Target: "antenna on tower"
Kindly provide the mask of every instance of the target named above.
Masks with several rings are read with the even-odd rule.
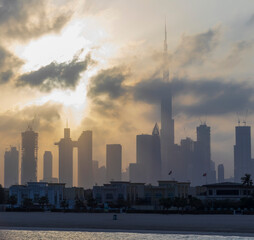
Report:
[[[68,128],[68,117],[66,120],[66,128]]]
[[[239,127],[240,125],[240,117],[238,112],[235,114],[237,114],[238,124]]]
[[[245,126],[246,126],[248,114],[248,110],[247,108],[245,115],[244,121],[243,122]]]

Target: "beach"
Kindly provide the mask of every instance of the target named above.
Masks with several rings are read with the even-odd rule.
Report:
[[[0,212],[0,228],[45,228],[76,229],[86,229],[125,230],[171,231],[176,232],[198,232],[229,233],[254,233],[254,215],[201,215],[159,214],[117,214],[117,220],[113,220],[113,213],[57,213],[45,212],[41,213],[35,212]]]

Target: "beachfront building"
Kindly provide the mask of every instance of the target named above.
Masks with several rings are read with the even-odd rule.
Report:
[[[93,186],[93,198],[99,203],[109,203],[118,204],[119,200],[125,201],[128,205],[132,205],[141,204],[150,205],[156,208],[159,206],[160,199],[165,198],[185,197],[185,198],[189,196],[190,190],[190,182],[165,181],[159,181],[159,186],[146,185],[143,183],[136,183],[117,181],[119,182],[112,182],[109,184],[105,184],[102,186]]]
[[[220,183],[204,185],[203,187],[205,187],[206,191],[204,192],[199,196],[198,197],[203,200],[233,200],[238,201],[242,198],[251,197],[254,193],[254,186],[247,186],[240,183],[224,182],[225,183]]]
[[[80,187],[74,187],[70,188],[65,188],[64,191],[64,198],[68,205],[69,210],[70,209],[74,209],[76,205],[76,202],[79,201],[84,204],[85,200],[85,193],[84,188]]]
[[[26,199],[30,199],[35,205],[39,205],[40,199],[45,196],[48,200],[48,204],[56,208],[60,208],[62,202],[64,198],[64,194],[65,184],[59,183],[34,182],[28,182],[27,185],[14,185],[9,188],[9,196],[15,196],[17,200],[17,207],[21,207]]]

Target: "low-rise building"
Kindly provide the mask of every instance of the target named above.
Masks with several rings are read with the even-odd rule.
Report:
[[[223,183],[219,183],[206,185],[202,186],[205,187],[206,191],[201,195],[199,195],[200,200],[201,199],[214,200],[233,200],[237,201],[241,199],[242,198],[248,197],[254,194],[254,186],[247,186],[240,183],[225,182]]]
[[[125,201],[129,205],[143,204],[155,206],[153,207],[157,209],[160,203],[160,199],[165,198],[188,197],[190,189],[190,182],[164,181],[159,181],[159,186],[146,185],[142,183],[120,182],[122,181],[115,182],[113,181],[109,184],[105,184],[102,186],[93,186],[93,198],[99,203],[110,203],[117,204],[121,200]]]
[[[39,204],[40,200],[42,197],[46,197],[48,200],[48,204],[56,208],[60,208],[61,202],[63,201],[64,197],[64,192],[65,184],[54,183],[38,182],[28,182],[27,185],[14,185],[9,188],[9,196],[15,196],[17,200],[17,206],[22,206],[23,204],[25,199],[31,199],[34,204]]]

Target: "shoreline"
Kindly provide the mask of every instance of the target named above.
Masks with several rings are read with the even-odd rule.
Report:
[[[166,234],[173,235],[191,235],[196,236],[194,235],[203,236],[225,236],[248,237],[254,237],[254,233],[248,233],[226,232],[205,232],[185,231],[181,231],[175,232],[177,231],[149,230],[132,230],[110,229],[100,229],[94,228],[90,229],[78,228],[55,228],[39,227],[41,228],[33,227],[1,227],[0,225],[0,233],[3,229],[3,231],[53,231],[82,232],[90,232],[121,233],[127,233],[148,234],[157,234],[168,235]]]
[[[98,213],[94,214],[88,213],[51,213],[47,212],[43,213],[35,213],[31,212],[27,213],[0,212],[0,230],[6,229],[7,230],[32,230],[61,231],[92,231],[96,232],[100,231],[105,232],[126,232],[178,234],[218,235],[239,236],[254,236],[254,215],[176,215],[148,214],[117,214],[117,220],[113,220],[113,213]]]

